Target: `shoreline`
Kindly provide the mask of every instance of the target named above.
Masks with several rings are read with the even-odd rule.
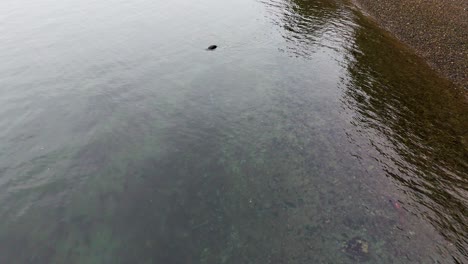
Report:
[[[428,64],[432,68],[444,77],[451,81],[455,86],[463,88],[464,92],[468,92],[468,30],[468,1],[464,0],[396,0],[392,1],[382,0],[354,0],[352,1],[363,14],[373,19],[382,27],[408,46],[414,50],[416,54],[424,59]]]

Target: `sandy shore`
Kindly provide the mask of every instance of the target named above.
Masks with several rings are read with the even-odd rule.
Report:
[[[452,81],[458,86],[462,87],[468,90],[468,0],[356,0],[353,2],[367,14],[372,17],[386,29],[392,33],[403,42],[415,49],[416,53],[425,59],[429,65]]]

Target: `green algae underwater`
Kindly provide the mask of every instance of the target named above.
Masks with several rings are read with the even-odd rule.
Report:
[[[90,2],[76,3],[78,11],[65,12],[59,4],[54,6],[60,23],[43,25],[36,34],[48,28],[60,36],[70,30],[77,33],[72,55],[74,64],[68,77],[54,79],[59,62],[55,61],[44,67],[52,70],[27,80],[48,96],[37,97],[21,79],[22,75],[5,78],[16,65],[5,63],[0,69],[3,84],[16,88],[15,93],[1,88],[2,102],[0,116],[11,119],[11,111],[43,109],[37,114],[26,115],[8,131],[1,122],[3,144],[0,154],[0,263],[407,263],[462,263],[467,260],[467,214],[468,106],[462,95],[405,47],[353,9],[348,3],[339,1],[199,1],[151,2],[141,0],[131,4],[112,0],[110,10]],[[95,10],[104,17],[113,17],[90,35],[83,33],[86,25],[73,26],[84,15],[83,10]],[[224,41],[215,52],[207,53],[203,48],[219,39]],[[100,29],[104,35],[99,42],[85,42],[95,38]],[[32,48],[26,44],[16,48],[26,54]],[[166,42],[182,44],[176,50]],[[50,80],[59,80],[60,86],[51,86]],[[38,119],[47,124],[37,130]],[[81,56],[98,51],[98,56]],[[149,38],[149,31],[160,33]],[[60,49],[60,42],[52,48]]]

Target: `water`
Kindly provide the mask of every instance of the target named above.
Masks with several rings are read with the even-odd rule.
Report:
[[[359,14],[345,1],[322,0],[150,1],[3,0],[0,4],[0,207],[0,263],[418,263],[462,263],[468,261],[468,197],[468,107],[464,98],[411,52]],[[220,47],[214,51],[204,50],[213,43]]]

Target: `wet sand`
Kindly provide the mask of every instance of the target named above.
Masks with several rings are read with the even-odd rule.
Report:
[[[418,55],[424,58],[430,66],[446,77],[458,86],[465,88],[465,93],[468,89],[468,0],[395,0],[391,1],[385,0],[354,0],[355,4],[362,10],[373,18],[386,29],[392,33],[399,39],[414,49]]]

